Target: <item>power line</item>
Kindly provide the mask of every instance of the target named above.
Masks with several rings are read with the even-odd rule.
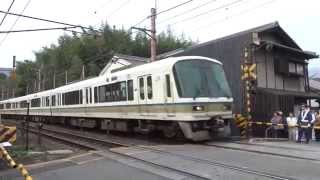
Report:
[[[15,1],[16,0],[12,0],[12,1],[8,9],[7,8],[7,12],[10,12],[11,9]],[[2,25],[4,21],[7,16],[7,15],[6,13],[3,17],[2,21],[0,23],[0,27]]]
[[[184,2],[169,8],[165,10],[161,11],[156,14],[156,16],[164,13],[172,10],[184,5],[189,3],[193,1],[194,0],[189,0]]]
[[[157,23],[160,24],[167,21],[181,16],[187,14],[185,13],[189,13],[195,10],[205,6],[209,4],[218,1],[216,0],[211,0],[207,2],[193,8],[187,10],[183,12],[173,16],[169,18],[163,20]]]
[[[191,33],[198,32],[200,30],[204,29],[204,27],[208,27],[219,23],[227,20],[236,17],[246,14],[254,10],[256,10],[263,7],[276,1],[277,0],[269,0],[269,1],[259,4],[256,6],[254,6],[250,8],[248,8],[244,10],[233,14],[224,18],[219,19],[203,26],[197,28],[191,31]]]
[[[160,12],[156,14],[156,16],[163,13],[167,12],[179,7],[189,3],[193,1],[194,0],[189,0],[184,2],[169,8],[165,10],[161,11]],[[130,27],[135,27],[139,25],[145,21],[146,20],[152,17],[150,16],[148,16],[144,18],[134,25]]]
[[[32,29],[17,30],[5,31],[0,31],[0,34],[5,33],[10,34],[8,33],[12,33],[27,32],[41,31],[56,30],[65,30],[74,28],[78,28],[77,27],[71,26],[67,27],[63,27],[53,28],[48,28]]]
[[[101,32],[97,30],[94,30],[94,29],[90,27],[86,27],[81,25],[76,25],[68,23],[62,22],[57,21],[53,20],[46,19],[32,16],[24,15],[20,13],[21,14],[7,12],[0,10],[0,13],[2,13],[15,16],[31,19],[36,20],[48,22],[57,24],[70,26],[79,27],[84,29],[91,30],[98,32]]]
[[[134,27],[139,25],[149,18],[151,16],[148,16],[144,18],[134,25],[130,27]]]
[[[109,17],[113,16],[113,15],[127,5],[128,5],[131,0],[128,0],[123,3],[115,10],[109,14]]]
[[[23,14],[25,10],[26,10],[29,5],[31,1],[32,0],[28,0],[20,14]],[[11,26],[10,28],[10,32],[14,27],[18,21],[20,17],[19,15]],[[0,47],[7,38],[9,34],[8,32],[1,41],[0,43]],[[11,13],[9,12],[5,12],[6,15]]]
[[[174,25],[187,21],[191,20],[204,15],[208,14],[221,9],[226,8],[233,5],[238,3],[244,0],[237,0],[232,2],[231,2],[220,6],[204,12],[198,14],[184,19],[175,22],[170,24],[171,26]]]

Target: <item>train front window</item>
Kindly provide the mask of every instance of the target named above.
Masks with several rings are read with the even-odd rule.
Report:
[[[206,60],[198,60],[194,59],[192,60],[186,60],[178,62],[175,64],[173,69],[175,77],[178,93],[180,97],[190,98],[205,97],[231,97],[231,92],[227,82],[223,68],[220,64]]]

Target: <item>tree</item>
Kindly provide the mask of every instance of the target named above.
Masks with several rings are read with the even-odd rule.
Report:
[[[28,92],[34,92],[36,89],[37,72],[41,69],[41,77],[42,81],[41,90],[49,89],[53,88],[53,78],[55,75],[55,83],[56,87],[60,86],[65,84],[65,72],[68,72],[68,81],[74,81],[80,79],[83,64],[85,67],[85,72],[86,76],[97,76],[101,70],[109,61],[115,53],[118,53],[143,57],[150,57],[150,44],[149,39],[146,34],[139,32],[134,35],[132,35],[130,31],[123,29],[125,28],[117,29],[114,25],[112,28],[107,24],[103,24],[99,30],[103,33],[97,35],[95,31],[91,30],[83,34],[79,34],[71,36],[66,34],[58,38],[58,44],[44,47],[35,53],[36,60],[34,62],[26,60],[17,64],[17,73],[18,95],[24,95]],[[190,40],[186,40],[182,34],[180,37],[175,36],[169,28],[167,31],[159,34],[157,38],[158,47],[157,52],[159,54],[181,48],[189,47],[193,42]]]

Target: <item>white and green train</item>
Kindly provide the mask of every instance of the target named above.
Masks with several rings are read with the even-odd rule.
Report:
[[[206,140],[217,134],[225,136],[230,135],[230,122],[232,118],[232,107],[233,99],[225,75],[222,64],[216,60],[204,57],[194,56],[186,56],[182,57],[172,57],[149,63],[131,63],[130,58],[124,58],[114,57],[97,77],[66,85],[58,88],[11,99],[0,101],[0,113],[2,117],[13,118],[26,117],[28,104],[30,106],[30,116],[35,119],[55,123],[62,123],[74,126],[103,129],[111,131],[136,132],[148,133],[154,131],[162,132],[167,137],[175,137],[181,131],[185,138],[195,141]]]

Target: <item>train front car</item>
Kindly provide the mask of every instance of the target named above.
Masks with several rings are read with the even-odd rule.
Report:
[[[173,67],[173,73],[175,81],[175,85],[178,96],[175,100],[176,104],[176,114],[179,119],[179,125],[186,138],[195,141],[207,140],[212,138],[212,136],[230,136],[230,122],[232,118],[232,107],[233,99],[223,68],[222,64],[218,61],[212,59],[201,57],[189,57],[189,58],[175,63]]]

